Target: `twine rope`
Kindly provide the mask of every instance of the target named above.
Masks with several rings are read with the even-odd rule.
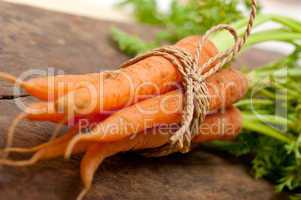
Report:
[[[205,80],[220,70],[223,66],[231,61],[242,48],[246,42],[251,32],[256,16],[256,9],[257,5],[256,0],[251,0],[251,12],[249,18],[247,27],[243,35],[239,37],[235,28],[227,24],[220,24],[209,29],[200,40],[197,46],[196,52],[194,56],[184,50],[174,46],[169,46],[158,48],[138,56],[122,64],[120,67],[127,67],[151,56],[161,56],[168,60],[176,67],[183,77],[183,86],[185,91],[181,125],[179,129],[171,136],[169,144],[167,144],[161,147],[147,151],[144,155],[155,157],[164,156],[176,152],[186,153],[190,151],[192,138],[200,132],[199,128],[209,110],[209,100],[208,89]],[[211,34],[218,32],[223,30],[228,31],[234,39],[234,45],[230,48],[223,52],[221,52],[212,57],[205,63],[201,65],[199,62],[203,47]],[[211,69],[204,73],[203,73],[210,65],[215,65]]]

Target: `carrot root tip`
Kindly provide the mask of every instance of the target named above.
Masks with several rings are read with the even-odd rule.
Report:
[[[39,161],[40,155],[41,154],[35,154],[31,159],[27,160],[16,161],[7,159],[1,159],[0,161],[0,165],[12,166],[17,167],[21,167],[33,165],[37,162]]]
[[[69,159],[70,158],[73,151],[74,147],[83,137],[82,135],[78,135],[76,136],[72,139],[71,140],[68,145],[65,152],[65,159]]]
[[[9,150],[11,146],[12,146],[15,133],[15,130],[19,122],[26,118],[27,116],[27,114],[26,113],[22,113],[18,115],[13,121],[11,125],[8,130],[7,136],[7,140],[6,145],[4,150],[5,154],[4,153],[3,159],[7,158],[9,155],[9,151],[7,151],[8,148]]]
[[[16,84],[22,87],[24,87],[27,83],[19,79],[15,76],[12,75],[8,73],[2,72],[0,72],[0,79],[7,81],[11,83]]]
[[[49,142],[51,142],[56,139],[59,134],[61,130],[65,125],[65,123],[69,120],[67,119],[63,119],[63,120],[59,122],[59,123],[54,130],[52,135],[50,139],[49,138]]]
[[[90,189],[90,187],[86,187],[83,189],[82,190],[76,199],[77,200],[83,200],[84,198],[87,194]]]
[[[0,153],[7,153],[5,152],[14,153],[30,153],[35,152],[39,150],[40,150],[40,146],[35,146],[37,147],[22,148],[16,147],[12,148],[8,148],[2,149],[1,148]]]

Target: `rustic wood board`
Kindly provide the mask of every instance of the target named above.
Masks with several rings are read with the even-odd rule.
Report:
[[[132,154],[119,155],[106,160],[97,173],[95,179],[93,187],[87,198],[92,200],[131,199],[169,199],[173,200],[188,199],[196,200],[203,199],[217,199],[221,200],[234,199],[266,199],[283,198],[274,193],[274,189],[272,185],[262,180],[254,180],[249,173],[250,169],[243,165],[237,160],[226,155],[215,154],[199,149],[187,155],[174,155],[166,158],[148,159]],[[150,38],[154,30],[150,28],[104,21],[98,21],[82,17],[67,15],[24,6],[16,5],[0,2],[0,70],[17,75],[28,69],[43,69],[50,67],[63,70],[67,73],[83,73],[115,68],[126,58],[116,49],[110,40],[109,35],[110,27],[115,26],[121,27],[130,32],[139,34],[146,38]],[[79,156],[67,161],[60,159],[42,162],[32,167],[22,168],[0,167],[0,199],[13,200],[21,199],[40,200],[74,199],[80,190],[81,186],[79,175]],[[19,111],[15,104],[14,100],[31,100],[27,97],[14,98],[11,86],[0,81],[0,145],[3,146],[6,132],[12,120]],[[53,130],[54,124],[44,123],[22,122],[18,127],[15,145],[22,146],[30,146],[47,140]],[[239,65],[248,64],[257,65],[276,56],[256,51],[245,55],[238,61]]]

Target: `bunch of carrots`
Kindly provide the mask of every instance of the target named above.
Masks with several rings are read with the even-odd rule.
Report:
[[[81,162],[80,172],[84,187],[77,199],[82,199],[91,187],[94,174],[104,159],[120,152],[135,150],[154,149],[169,143],[169,138],[176,129],[174,127],[181,122],[185,92],[181,88],[182,77],[180,73],[171,62],[161,56],[152,56],[133,64],[126,68],[119,69],[115,71],[80,75],[66,75],[36,78],[26,81],[19,80],[14,76],[1,72],[0,78],[16,84],[31,95],[41,100],[32,104],[13,122],[9,130],[7,141],[7,147],[2,150],[7,154],[0,162],[1,165],[18,166],[27,166],[32,165],[41,160],[50,159],[62,156],[69,157],[74,154],[85,153]],[[232,105],[242,98],[248,89],[248,80],[241,72],[231,68],[224,68],[206,80],[210,100],[209,113],[201,125],[199,134],[192,139],[194,143],[216,140],[230,140],[237,136],[242,126],[242,118],[239,110]],[[14,130],[19,121],[24,119],[39,121],[49,121],[58,123],[58,127],[63,124],[69,124],[69,131],[61,136],[53,139],[46,143],[30,148],[12,148],[12,142]],[[199,36],[191,36],[183,39],[174,45],[194,55],[200,38]],[[208,41],[203,45],[199,62],[203,64],[219,52],[212,42]],[[22,161],[18,160],[8,160],[7,156],[9,152],[22,153],[33,153],[31,159]],[[79,123],[83,119],[88,120],[91,128],[84,133]],[[210,70],[211,65],[205,71]],[[70,121],[76,121],[71,125]]]

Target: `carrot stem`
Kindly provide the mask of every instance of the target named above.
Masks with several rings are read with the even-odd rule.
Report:
[[[256,114],[256,115],[249,113],[251,114],[244,113],[244,117],[249,120],[255,121],[257,120],[273,124],[284,126],[293,126],[294,122],[286,118],[279,116],[274,115],[260,114]]]
[[[272,100],[266,99],[242,99],[244,100],[240,100],[240,101],[234,104],[238,107],[239,107],[251,105],[261,105],[265,106],[269,105],[273,105],[274,102]]]
[[[244,48],[247,48],[252,46],[258,43],[260,43],[268,41],[275,41],[288,42],[296,40],[301,40],[301,33],[297,33],[291,32],[287,30],[281,29],[273,29],[271,30],[263,31],[256,33],[253,34],[249,37],[247,42]]]
[[[243,128],[248,129],[246,130],[254,131],[261,134],[277,139],[285,143],[290,143],[294,142],[294,139],[280,132],[273,128],[263,124],[249,117],[248,115],[244,114],[243,115]]]
[[[286,33],[292,33],[294,38],[299,40],[300,40],[301,24],[300,22],[291,18],[275,15],[266,15],[262,14],[257,16],[254,23],[254,28],[255,28],[265,23],[269,22],[273,22],[277,23],[283,27],[291,30]],[[273,35],[266,34],[264,38],[262,37],[258,38],[258,35],[252,34],[249,38],[253,43],[246,45],[245,50],[255,44],[267,41],[276,40],[280,38],[281,41],[290,41],[294,39],[290,38],[291,34],[286,34],[282,31],[278,30],[278,31],[273,32]],[[225,31],[220,32],[211,37],[211,41],[215,44],[219,51],[224,51],[232,46],[234,41],[230,35]],[[240,36],[243,34],[247,25],[248,21],[247,19],[243,19],[231,24],[237,31]],[[266,31],[260,31],[255,34],[265,35]]]

